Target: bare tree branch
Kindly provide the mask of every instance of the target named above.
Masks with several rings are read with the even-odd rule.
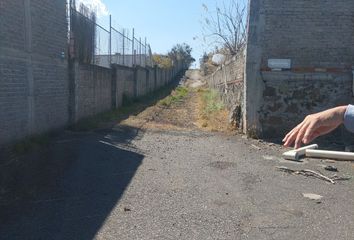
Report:
[[[206,14],[205,18],[205,22],[203,25],[203,31],[204,29],[203,37],[210,43],[208,44],[213,44],[227,51],[231,55],[236,55],[243,51],[246,41],[246,6],[239,0],[224,0],[221,9],[217,4],[214,11],[209,11],[209,7],[204,4],[203,5]]]

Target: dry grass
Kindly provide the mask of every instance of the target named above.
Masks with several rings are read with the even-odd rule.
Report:
[[[233,132],[228,121],[228,113],[217,92],[209,89],[203,88],[196,89],[184,87],[177,87],[170,95],[161,100],[156,104],[149,107],[137,114],[131,115],[119,124],[144,129],[166,130],[181,131],[185,131],[192,130],[197,128],[206,131],[222,132],[227,133]]]
[[[219,94],[214,90],[202,88],[197,91],[198,93],[198,115],[197,126],[203,129],[210,131],[228,132],[232,131],[232,130],[228,121],[228,112],[225,107],[220,98]]]
[[[172,94],[163,99],[159,101],[159,104],[163,106],[168,107],[173,104],[177,102],[183,101],[181,100],[184,98],[185,98],[189,91],[189,89],[185,87],[179,86],[171,93]]]

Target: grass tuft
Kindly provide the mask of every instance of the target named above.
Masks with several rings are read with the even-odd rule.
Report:
[[[189,92],[188,88],[180,86],[179,86],[171,93],[172,94],[163,99],[159,101],[159,104],[163,106],[167,107],[174,103],[179,102],[186,96],[187,96],[188,92]]]
[[[204,104],[205,108],[204,109],[204,114],[209,115],[212,113],[222,110],[225,108],[224,104],[221,102],[219,94],[216,90],[208,89],[207,90],[206,89],[202,95],[202,97]]]

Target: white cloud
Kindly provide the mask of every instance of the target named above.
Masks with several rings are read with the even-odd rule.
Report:
[[[103,0],[78,0],[77,3],[78,4],[83,3],[83,4],[91,9],[96,12],[98,18],[101,17],[109,15],[109,12],[106,6],[102,1]]]

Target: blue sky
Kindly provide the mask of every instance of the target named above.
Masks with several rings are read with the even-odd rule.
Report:
[[[134,26],[136,35],[143,38],[147,37],[153,52],[165,54],[177,43],[188,43],[193,49],[193,57],[198,60],[204,52],[208,50],[202,39],[202,29],[201,22],[205,13],[201,4],[206,4],[209,8],[213,8],[217,2],[222,3],[222,1],[210,0],[123,0],[80,0],[86,4],[92,3],[98,11],[98,22],[105,27],[109,26],[108,14],[111,14],[114,26],[132,29]]]

